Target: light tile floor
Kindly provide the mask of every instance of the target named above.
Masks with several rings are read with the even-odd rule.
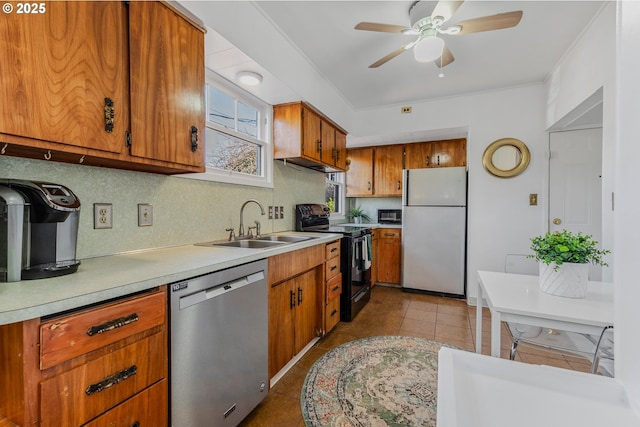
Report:
[[[300,395],[303,383],[307,373],[317,359],[326,352],[343,343],[370,336],[383,335],[400,335],[421,337],[446,343],[473,351],[475,347],[475,307],[467,306],[466,301],[405,292],[398,288],[378,286],[373,287],[371,300],[352,322],[341,322],[328,334],[316,343],[269,392],[261,404],[241,423],[239,427],[304,427],[300,406]],[[521,344],[515,359],[527,363],[550,365],[570,369],[588,372],[590,365],[586,359],[543,350]],[[490,314],[486,308],[483,314],[483,354],[490,354]],[[507,359],[511,342],[510,337],[505,325],[502,327],[502,357]]]

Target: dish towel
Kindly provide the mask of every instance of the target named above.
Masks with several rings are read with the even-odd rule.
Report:
[[[367,234],[364,239],[362,243],[364,247],[362,248],[363,250],[363,270],[367,270],[371,267],[372,255],[372,250],[371,235]]]

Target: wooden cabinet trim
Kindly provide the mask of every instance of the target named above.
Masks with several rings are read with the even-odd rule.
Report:
[[[306,248],[274,256],[268,258],[268,283],[272,287],[283,281],[291,278],[324,263],[325,255],[325,246],[320,244]]]

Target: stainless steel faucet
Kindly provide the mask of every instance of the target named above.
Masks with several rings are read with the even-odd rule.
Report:
[[[261,203],[258,201],[254,199],[250,199],[243,203],[241,207],[240,214],[240,221],[238,235],[237,237],[240,238],[245,237],[244,231],[243,216],[243,212],[246,205],[251,202],[255,203],[260,207],[262,216],[266,214],[263,207]],[[260,235],[259,226],[258,224],[257,226],[257,234],[256,238]]]

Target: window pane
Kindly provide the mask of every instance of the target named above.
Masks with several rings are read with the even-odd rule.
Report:
[[[325,201],[327,206],[331,212],[341,212],[341,208],[340,203],[341,199],[340,194],[340,190],[341,186],[335,183],[328,181],[326,188]]]
[[[260,152],[261,154],[260,146],[254,143],[248,142],[214,130],[207,127],[205,132],[206,144],[206,167],[243,173],[258,176],[262,176]]]
[[[211,86],[208,86],[208,93],[207,120],[229,129],[235,129],[235,102],[234,98],[222,92]]]
[[[241,102],[238,102],[238,116],[237,131],[244,134],[248,135],[256,139],[259,139],[258,130],[259,116],[258,111],[254,108],[246,105]]]

